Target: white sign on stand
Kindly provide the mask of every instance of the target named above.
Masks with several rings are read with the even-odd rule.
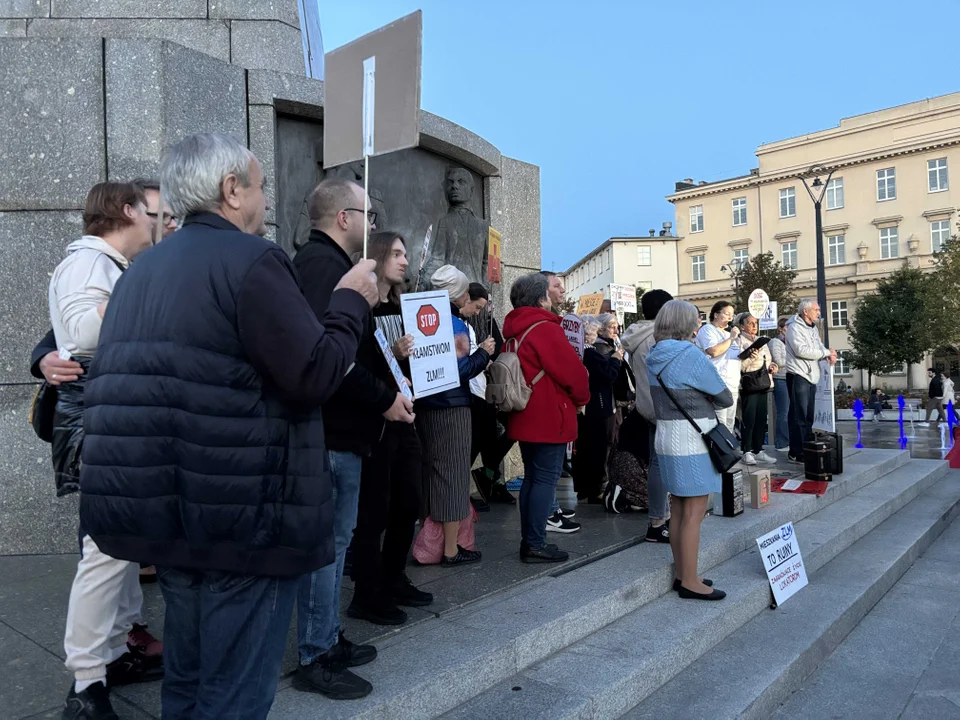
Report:
[[[445,291],[430,291],[401,295],[401,312],[405,333],[414,336],[413,350],[409,358],[414,397],[419,399],[458,387],[460,382],[449,297]]]
[[[750,314],[759,319],[767,312],[769,304],[769,298],[766,292],[762,289],[756,289],[750,293],[748,301],[748,307]]]
[[[797,592],[808,584],[807,576],[793,524],[791,522],[757,539],[760,552],[776,603],[779,606]]]
[[[827,360],[821,360],[819,364],[820,368],[820,379],[817,386],[815,400],[813,428],[835,433],[835,414],[833,374],[834,369]]]

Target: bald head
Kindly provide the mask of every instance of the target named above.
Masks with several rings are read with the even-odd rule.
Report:
[[[338,178],[331,178],[320,182],[310,195],[308,212],[312,227],[327,234],[350,254],[357,252],[363,247],[364,223],[368,222],[363,212],[365,205],[365,194],[363,188],[354,182]],[[370,231],[376,228],[371,222]]]

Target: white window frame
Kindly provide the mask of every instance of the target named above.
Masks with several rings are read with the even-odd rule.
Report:
[[[738,270],[743,268],[748,263],[750,258],[748,248],[740,248],[734,250],[733,263]]]
[[[928,179],[928,193],[935,193],[949,190],[947,157],[931,159],[927,161]]]
[[[948,218],[947,220],[930,221],[931,235],[931,244],[932,252],[939,252],[942,247],[942,243],[951,238],[950,221]]]
[[[705,254],[691,255],[691,273],[693,282],[698,282],[706,280],[705,263]]]
[[[653,289],[653,281],[638,281],[635,286],[637,290],[637,297],[640,297],[646,292]]]
[[[647,267],[652,266],[652,246],[648,245],[639,245],[637,248],[637,265]]]
[[[844,186],[842,177],[831,178],[827,185],[825,193],[826,201],[826,210],[842,209],[844,206]]]
[[[828,235],[827,260],[827,265],[841,265],[846,264],[845,257],[845,234]],[[836,254],[837,261],[833,261]]]
[[[897,226],[893,226],[885,228],[879,228],[880,259],[895,259],[899,257],[899,235]]]
[[[834,376],[851,376],[853,368],[849,364],[849,360],[848,356],[849,350],[837,350],[837,362],[834,371]]]
[[[797,241],[792,241],[781,243],[781,265],[785,268],[794,269],[798,269],[798,254]],[[788,264],[788,260],[791,255],[792,257],[792,264]]]
[[[690,228],[690,233],[695,233],[704,232],[703,204],[700,205],[690,206],[689,210]]]
[[[830,319],[831,327],[838,328],[847,327],[849,324],[849,318],[848,305],[846,300],[831,301],[830,314]]]
[[[894,167],[881,169],[876,171],[877,185],[877,201],[880,202],[895,200],[897,196],[896,191],[896,171]]]
[[[796,216],[796,190],[794,186],[786,188],[779,189],[779,218],[790,218]]]
[[[747,225],[747,201],[746,197],[739,197],[732,200],[732,204],[733,226],[743,226]]]

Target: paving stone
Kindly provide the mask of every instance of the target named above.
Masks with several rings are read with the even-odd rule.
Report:
[[[18,718],[35,714],[62,703],[69,689],[71,679],[70,674],[59,659],[8,626],[0,622],[0,645],[3,655],[1,666],[4,680],[0,685],[0,705],[3,709],[3,717]]]
[[[909,584],[951,590],[960,593],[960,562],[950,562],[934,559],[926,556],[918,559],[901,581],[905,584]]]
[[[929,696],[915,695],[899,717],[899,720],[960,720],[960,692],[955,692],[952,699],[945,696]]]
[[[492,718],[537,718],[562,717],[574,720],[593,720],[592,704],[589,699],[559,690],[553,686],[527,679],[520,686],[511,682],[499,685],[487,691],[470,702],[441,716],[442,720],[488,720]]]
[[[26,37],[27,21],[18,19],[0,19],[0,38],[5,37]]]

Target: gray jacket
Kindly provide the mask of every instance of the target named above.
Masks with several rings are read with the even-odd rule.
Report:
[[[778,367],[778,371],[774,376],[775,379],[785,380],[786,376],[786,347],[783,341],[779,337],[775,337],[769,342],[768,347],[774,362]]]
[[[808,325],[798,314],[787,320],[786,331],[786,372],[795,374],[814,384],[819,383],[820,373],[819,361],[830,356],[830,350],[823,345],[817,327]]]
[[[621,342],[629,355],[630,364],[635,378],[636,409],[650,424],[656,424],[656,416],[650,389],[646,365],[646,358],[654,344],[653,333],[654,321],[643,320],[629,326],[621,337]]]

